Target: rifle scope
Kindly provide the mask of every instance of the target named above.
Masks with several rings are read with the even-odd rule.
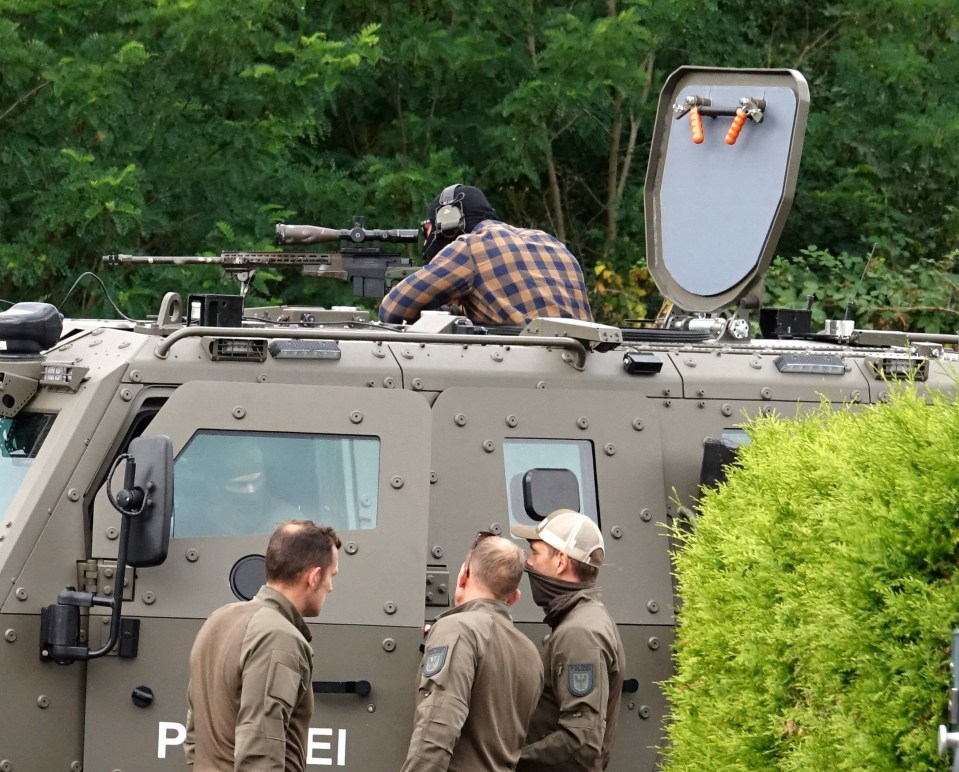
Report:
[[[308,244],[338,241],[350,241],[354,243],[373,241],[397,243],[416,243],[420,233],[415,229],[401,229],[383,230],[367,229],[357,225],[350,229],[341,230],[308,225],[276,224],[275,242],[278,246],[294,244]]]

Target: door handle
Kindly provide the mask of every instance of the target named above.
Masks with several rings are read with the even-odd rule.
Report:
[[[370,692],[372,688],[370,682],[365,680],[357,680],[355,681],[312,681],[312,689],[314,694],[356,694],[363,697],[367,696]]]

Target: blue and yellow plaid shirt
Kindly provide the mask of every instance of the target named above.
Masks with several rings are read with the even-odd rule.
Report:
[[[388,293],[382,302],[379,313],[380,320],[389,323],[413,322],[419,317],[420,311],[450,304],[460,304],[466,316],[475,323],[486,325],[523,325],[537,317],[560,317],[592,321],[582,270],[577,260],[562,243],[549,234],[538,230],[518,228],[495,220],[483,220],[470,233],[461,236],[440,251],[430,263],[404,279]]]

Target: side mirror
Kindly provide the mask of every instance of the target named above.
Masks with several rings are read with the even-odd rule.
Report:
[[[172,443],[168,436],[139,437],[131,442],[127,452],[116,459],[107,479],[107,491],[110,502],[123,516],[119,539],[116,575],[123,578],[126,566],[147,567],[159,565],[166,559],[170,539],[173,504],[173,462]],[[110,596],[100,596],[69,587],[59,593],[56,603],[41,609],[40,654],[41,661],[54,661],[63,664],[102,657],[114,649],[120,637],[123,594],[119,591]],[[79,609],[103,606],[111,609],[109,641],[99,649],[92,651],[81,642]],[[122,461],[126,461],[123,488],[114,496],[111,487],[114,472]]]
[[[128,463],[128,471],[133,468],[132,480],[117,497],[119,503],[126,506],[120,499],[125,492],[142,491],[144,496],[142,513],[128,518],[129,540],[127,559],[128,565],[136,567],[150,567],[162,564],[166,559],[169,546],[173,508],[173,458],[172,443],[168,437],[157,435],[134,439],[129,446],[128,453],[135,463]]]

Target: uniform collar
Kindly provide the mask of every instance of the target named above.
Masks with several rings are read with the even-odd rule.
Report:
[[[596,586],[591,588],[579,590],[575,592],[555,598],[546,608],[544,622],[554,630],[570,612],[574,608],[581,603],[591,600],[599,601],[601,591]]]
[[[478,598],[466,602],[458,606],[441,613],[438,618],[449,616],[470,611],[484,611],[488,613],[500,616],[510,621],[513,621],[509,612],[509,606],[504,602],[496,599]]]
[[[279,591],[267,585],[263,585],[253,600],[275,609],[301,632],[307,641],[311,641],[312,637],[309,629],[302,616],[288,598]]]

